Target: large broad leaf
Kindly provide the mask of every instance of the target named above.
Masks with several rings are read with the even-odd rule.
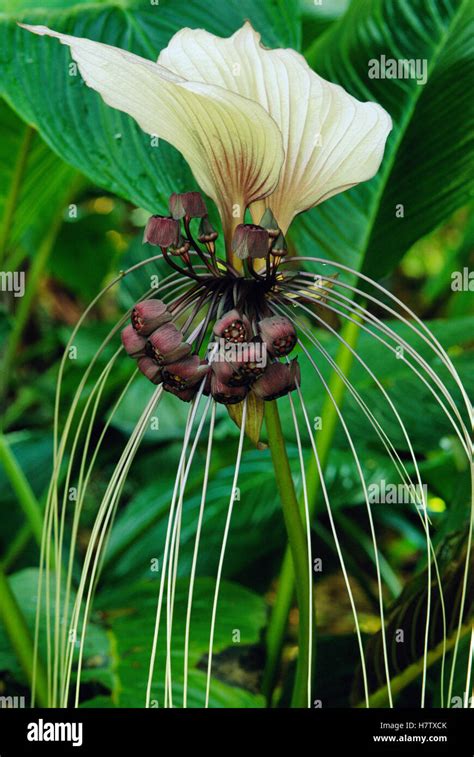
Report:
[[[81,680],[110,690],[112,699],[101,701],[100,705],[144,707],[146,684],[155,619],[159,580],[142,582],[116,591],[105,590],[97,597],[96,606],[98,610],[88,624],[85,640]],[[265,603],[261,597],[238,585],[223,581],[220,592],[213,648],[214,656],[210,707],[263,707],[263,698],[257,694],[259,684],[249,647],[257,643],[266,618]],[[211,615],[215,584],[214,579],[197,579],[195,586],[189,650],[189,676],[188,707],[203,707],[206,688],[206,662],[209,646]],[[182,701],[184,658],[184,639],[188,592],[188,582],[177,582],[173,623],[172,655],[174,704],[181,707]],[[38,574],[37,569],[25,569],[9,577],[10,585],[32,634],[34,633],[37,596]],[[166,652],[166,617],[164,619],[158,645],[155,683],[152,690],[152,706],[164,706],[164,663]],[[0,671],[7,671],[20,683],[24,683],[24,677],[14,652],[2,626],[0,624]],[[40,655],[46,660],[44,637],[46,614],[44,600],[41,617]],[[51,621],[54,617],[54,586],[52,582],[51,601]],[[77,658],[76,654],[72,673],[74,681]]]
[[[31,568],[27,568],[16,573],[9,577],[10,587],[21,610],[32,636],[34,637],[37,603],[39,570]],[[109,678],[109,670],[104,667],[99,668],[99,661],[103,662],[109,660],[109,643],[105,629],[100,627],[97,623],[91,622],[88,626],[88,631],[84,646],[84,667],[85,671],[84,680],[89,678],[89,670],[95,667],[100,671],[94,679],[107,684]],[[7,671],[13,675],[17,681],[24,683],[24,675],[10,642],[2,625],[0,623],[0,671]],[[43,587],[41,614],[41,632],[39,646],[39,653],[43,660],[47,660],[47,648],[45,632],[46,620],[46,608],[45,591]],[[52,622],[54,617],[55,593],[54,577],[51,577],[50,602],[50,617]],[[76,647],[74,653],[74,660],[78,661],[79,645],[76,641]],[[71,596],[71,607],[75,597],[74,591]],[[64,601],[64,593],[61,600]]]
[[[238,585],[224,582],[221,587],[213,649],[214,655],[210,707],[258,707],[263,705],[263,699],[254,692],[259,688],[254,671],[247,671],[248,646],[257,642],[265,621],[265,604],[262,598]],[[115,682],[112,694],[113,703],[120,706],[140,707],[144,706],[151,647],[155,621],[159,580],[143,582],[115,591],[105,591],[97,599],[97,606],[102,612],[102,617],[110,627],[115,653]],[[210,624],[215,583],[213,579],[197,579],[195,586],[190,630],[188,707],[203,707],[205,699],[207,657],[209,646]],[[171,653],[174,706],[182,706],[186,614],[188,594],[188,581],[179,581],[176,588]],[[166,650],[166,619],[164,614],[158,642],[154,682],[151,694],[151,704],[156,708],[164,705],[164,681]]]
[[[299,219],[294,227],[296,244],[301,253],[319,255],[349,263],[376,277],[386,274],[416,240],[431,230],[473,194],[474,102],[471,89],[474,72],[474,6],[471,0],[354,0],[345,16],[310,48],[310,62],[321,75],[342,85],[358,98],[378,101],[391,114],[394,124],[381,169],[373,180],[334,198]],[[380,60],[382,55],[389,59],[407,59],[427,63],[428,81],[423,85],[415,79],[368,78],[370,60]],[[404,217],[397,217],[397,206],[403,206]]]
[[[44,142],[33,128],[26,124],[12,111],[5,101],[0,100],[0,126],[2,133],[2,139],[0,145],[0,248],[3,254],[11,254],[20,244],[25,251],[34,250],[45,234],[54,218],[63,211],[77,178],[77,172],[58,158]]]
[[[97,94],[87,88],[71,63],[70,53],[54,40],[41,40],[17,26],[14,19],[5,17],[0,23],[0,91],[25,120],[37,126],[47,143],[62,157],[100,185],[151,211],[161,207],[171,192],[188,189],[195,186],[190,171],[178,152],[162,141],[157,147],[149,136],[143,133],[131,118],[106,106]],[[122,47],[150,59],[155,59],[174,33],[183,27],[202,27],[221,36],[230,35],[248,18],[262,34],[265,43],[271,46],[298,46],[299,24],[296,0],[266,0],[257,4],[250,0],[230,0],[224,4],[178,0],[163,0],[157,5],[143,1],[92,5],[69,12],[29,12],[21,18],[35,24],[46,24],[61,31]]]

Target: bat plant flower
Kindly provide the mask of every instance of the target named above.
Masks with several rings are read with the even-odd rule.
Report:
[[[77,627],[85,600],[88,610],[101,564],[99,558],[128,471],[153,412],[166,391],[190,406],[169,514],[146,699],[150,705],[155,685],[155,666],[162,606],[167,609],[165,707],[176,697],[172,682],[172,619],[181,524],[188,478],[198,442],[209,419],[208,438],[187,611],[182,704],[187,705],[188,664],[194,579],[208,486],[217,406],[223,403],[240,430],[234,473],[219,561],[211,618],[205,705],[209,704],[213,642],[223,562],[246,434],[260,449],[263,418],[284,512],[295,570],[300,620],[299,654],[293,703],[306,706],[311,702],[312,576],[310,520],[303,441],[313,455],[336,546],[338,541],[314,435],[313,418],[320,408],[307,409],[304,392],[317,381],[327,394],[356,461],[368,507],[379,587],[381,622],[383,630],[383,605],[377,547],[365,482],[352,434],[320,366],[326,363],[341,374],[338,364],[311,327],[320,326],[342,341],[394,409],[386,389],[336,328],[341,320],[368,331],[392,355],[403,345],[408,363],[417,375],[423,372],[435,384],[434,397],[449,408],[452,396],[410,344],[378,317],[382,311],[408,324],[414,316],[400,301],[342,263],[294,255],[287,233],[295,216],[371,178],[379,169],[392,120],[380,104],[359,101],[340,86],[324,80],[292,49],[266,49],[249,22],[227,39],[199,29],[182,29],[153,61],[119,48],[37,26],[23,27],[36,34],[54,37],[69,48],[85,83],[99,94],[106,104],[131,116],[145,132],[163,138],[183,154],[203,194],[217,205],[222,230],[212,224],[206,199],[196,190],[171,194],[168,211],[150,216],[143,240],[158,250],[143,266],[162,256],[169,266],[169,274],[160,284],[160,292],[148,291],[129,313],[131,323],[122,330],[122,348],[136,363],[138,381],[150,381],[156,388],[128,442],[100,508],[85,558],[84,573],[73,608],[64,607],[57,645],[63,661],[54,667],[59,678],[56,701],[66,706],[72,661],[63,629]],[[371,409],[343,373],[340,377],[407,482],[411,477]],[[301,518],[283,436],[290,430],[296,443],[304,525]],[[49,537],[54,538],[52,523],[64,522],[58,510],[59,495],[50,495],[46,519]],[[338,551],[352,605],[359,647],[363,650],[357,615],[342,553]],[[465,448],[466,428],[455,413],[449,413]],[[385,672],[390,691],[389,647],[382,630]],[[449,359],[436,342],[424,337],[450,372]],[[59,446],[55,470],[60,470],[71,422]],[[284,429],[278,411],[284,396],[288,414]],[[429,525],[425,510],[420,509],[430,553]],[[362,302],[377,303],[375,315]],[[75,691],[78,703],[81,656]],[[368,677],[363,675],[368,703]]]
[[[188,319],[182,332],[162,323],[159,315],[153,332],[153,314],[144,321],[140,312],[160,312],[165,303],[154,301],[138,305],[131,317],[136,334],[147,335],[146,355],[160,366],[168,360],[160,345],[174,345],[168,350],[172,358],[202,344],[209,323],[237,311],[235,324],[240,324],[239,341],[259,340],[268,358],[267,375],[259,379],[257,396],[265,401],[297,388],[294,380],[288,380],[290,366],[275,371],[272,363],[289,355],[297,340],[295,329],[286,316],[273,317],[272,300],[277,293],[284,297],[285,284],[278,267],[287,254],[285,236],[294,216],[371,177],[379,167],[392,120],[383,108],[372,102],[361,103],[339,86],[326,81],[312,71],[302,56],[291,50],[268,50],[261,45],[260,36],[248,22],[230,38],[222,39],[202,30],[184,29],[175,35],[155,63],[109,45],[67,35],[42,27],[24,27],[37,34],[53,36],[69,47],[86,84],[99,93],[107,104],[132,116],[145,132],[164,138],[183,153],[203,191],[215,202],[220,213],[226,249],[226,263],[217,260],[215,248],[217,233],[209,224],[206,203],[199,192],[173,193],[169,201],[169,216],[152,215],[146,228],[144,242],[160,247],[170,266],[195,282],[193,290],[197,313],[207,304],[209,310],[201,332],[194,330],[194,321]],[[207,386],[218,402],[233,403],[243,400],[258,376],[248,369],[246,383],[236,392],[221,392],[224,374]],[[130,357],[143,358],[140,343],[127,328],[123,342]],[[173,308],[167,319],[179,320],[180,310],[191,301],[187,292]],[[194,396],[188,385],[181,391],[174,385],[173,392],[187,401]],[[227,358],[245,369],[245,360],[227,350]],[[201,219],[196,240],[191,230],[192,219]],[[221,339],[236,343],[225,331]],[[254,223],[244,221],[247,209]]]

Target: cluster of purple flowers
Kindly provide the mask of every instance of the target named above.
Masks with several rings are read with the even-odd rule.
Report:
[[[192,354],[192,348],[173,321],[173,315],[162,300],[150,299],[137,304],[132,311],[131,322],[122,332],[122,343],[127,353],[136,360],[139,370],[154,384],[163,384],[163,388],[185,401],[192,400],[204,380],[203,394],[211,394],[218,403],[231,404],[243,401],[250,390],[263,400],[271,400],[282,396],[295,389],[300,380],[300,372],[297,359],[287,362],[280,362],[278,358],[285,357],[294,349],[297,339],[295,328],[287,318],[280,316],[271,316],[258,321],[256,334],[252,334],[249,318],[234,309],[224,314],[214,325],[214,335],[231,348],[225,351],[225,359],[216,359],[211,350],[207,359],[201,359],[198,354]],[[255,359],[258,351],[260,359]]]

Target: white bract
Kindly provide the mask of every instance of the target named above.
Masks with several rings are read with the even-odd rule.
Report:
[[[290,49],[268,50],[261,45],[260,36],[248,22],[229,38],[221,38],[202,30],[184,29],[176,34],[154,62],[112,46],[56,32],[43,26],[24,26],[36,34],[54,36],[69,47],[85,82],[100,94],[107,104],[132,116],[144,131],[168,141],[183,154],[201,188],[218,206],[228,243],[235,226],[243,221],[245,210],[249,206],[255,222],[259,221],[265,207],[270,207],[284,234],[295,215],[316,205],[328,198],[374,176],[382,159],[386,140],[391,128],[391,118],[379,104],[358,101],[340,86],[326,81],[312,70],[301,55]]]

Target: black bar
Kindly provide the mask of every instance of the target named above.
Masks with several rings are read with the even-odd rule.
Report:
[[[122,754],[133,749],[133,757],[189,747],[194,750],[225,754],[238,748],[254,753],[260,747],[266,755],[273,746],[281,750],[284,744],[292,751],[325,757],[340,754],[385,755],[449,755],[453,757],[474,757],[474,709],[425,710],[389,709],[354,710],[333,709],[291,710],[224,709],[220,710],[106,709],[84,709],[79,710],[13,709],[0,709],[0,757],[15,757],[19,755],[94,754],[100,749],[107,749],[106,757],[115,753]],[[70,741],[49,741],[50,735],[59,739],[68,737]],[[41,742],[28,740],[28,736],[42,738]]]

